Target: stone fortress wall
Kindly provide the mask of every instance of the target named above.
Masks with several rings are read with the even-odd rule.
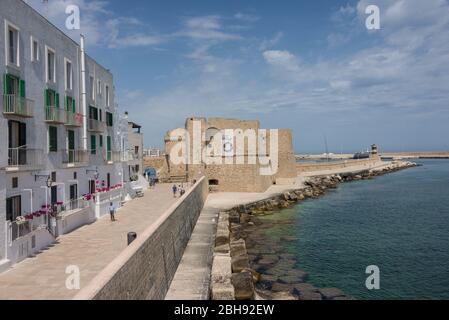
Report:
[[[271,131],[266,130],[265,142],[266,147],[262,149],[258,142],[257,135],[261,132],[259,121],[221,118],[193,118],[187,118],[184,128],[178,128],[167,132],[165,136],[165,155],[160,157],[147,157],[143,166],[152,166],[157,170],[159,179],[166,181],[191,181],[203,175],[207,176],[211,191],[238,192],[263,192],[274,184],[287,184],[294,183],[297,177],[291,131],[287,129],[278,129],[278,163],[273,175],[260,174],[267,165],[259,160],[259,155],[264,155],[273,160],[274,154],[270,154]],[[206,163],[200,159],[196,162],[178,163],[172,158],[174,154],[182,155],[187,151],[192,161],[194,156],[194,146],[200,146],[202,151],[214,146],[214,135],[220,132],[225,136],[232,130],[234,136],[224,137],[221,147],[233,146],[233,155],[226,154],[212,155],[213,163]],[[257,143],[248,143],[249,130],[254,130]],[[239,142],[244,141],[243,151],[239,153],[235,147]],[[199,134],[194,130],[196,126],[200,126],[201,130]],[[255,163],[249,161],[255,157]],[[237,158],[244,161],[237,162]],[[274,166],[274,162],[269,163]]]

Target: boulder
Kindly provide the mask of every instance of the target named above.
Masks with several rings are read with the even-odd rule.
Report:
[[[298,300],[296,297],[289,292],[276,292],[271,295],[271,300]]]
[[[314,292],[318,293],[318,288],[317,288],[312,285],[308,283],[297,283],[299,284],[294,284],[294,293],[299,295],[300,293],[309,292]]]
[[[254,285],[251,273],[249,272],[241,272],[239,273],[233,273],[232,276],[231,280],[232,284],[234,287],[235,295],[235,299],[238,300],[248,300],[253,298],[254,296]]]
[[[248,223],[250,221],[251,217],[248,213],[242,213],[240,216],[240,222],[241,224]]]
[[[286,292],[293,293],[294,288],[292,285],[278,282],[276,282],[272,284],[271,291],[276,292]]]
[[[230,248],[229,244],[225,243],[227,244],[225,244],[218,246],[215,247],[214,250],[215,253],[228,253],[230,252]]]
[[[254,284],[255,283],[259,282],[261,277],[260,273],[259,273],[256,271],[250,268],[246,268],[241,271],[243,272],[247,272],[251,273]]]
[[[259,266],[260,265],[266,266],[273,265],[279,261],[279,257],[276,255],[262,255],[261,259],[258,262]]]
[[[322,300],[321,294],[319,292],[307,291],[303,291],[305,292],[301,292],[298,296],[299,296],[299,300]]]
[[[229,244],[230,238],[230,232],[228,228],[223,226],[218,225],[216,234],[215,245],[216,247],[221,246],[225,244]]]
[[[232,271],[235,273],[241,272],[242,270],[247,269],[250,267],[249,264],[249,260],[247,255],[246,254],[242,254],[242,255],[235,256],[231,258],[232,260]]]
[[[345,295],[340,289],[336,288],[320,288],[319,291],[324,299],[327,300],[331,300],[336,298],[345,296]]]
[[[231,241],[230,246],[230,253],[231,257],[247,254],[245,240],[241,239],[233,241]]]

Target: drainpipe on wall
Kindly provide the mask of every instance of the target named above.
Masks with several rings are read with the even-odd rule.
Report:
[[[87,140],[87,104],[86,81],[85,58],[84,39],[84,35],[82,34],[81,33],[80,38],[81,70],[81,101],[82,105],[83,125],[83,134],[82,138],[83,148],[84,151],[87,151],[88,147]]]

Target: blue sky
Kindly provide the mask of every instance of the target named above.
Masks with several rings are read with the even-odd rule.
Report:
[[[142,124],[145,135],[145,145],[161,147],[164,133],[168,130],[182,125],[187,116],[219,116],[258,119],[265,128],[292,128],[294,135],[294,143],[296,152],[324,152],[324,135],[328,141],[330,151],[355,152],[376,142],[382,150],[449,150],[449,4],[447,0],[274,1],[232,0],[221,1],[67,0],[50,0],[47,8],[38,0],[27,1],[64,31],[65,7],[69,4],[78,4],[81,11],[81,32],[86,33],[89,54],[114,73],[119,109],[129,111],[131,119]],[[381,29],[368,31],[365,26],[365,9],[370,3],[380,7]],[[80,32],[66,32],[77,41]]]

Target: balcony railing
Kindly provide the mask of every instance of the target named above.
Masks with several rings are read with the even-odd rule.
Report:
[[[29,99],[24,98],[13,94],[4,94],[3,97],[3,115],[12,115],[24,117],[33,117],[34,105],[34,101]]]
[[[53,106],[48,106],[50,107],[45,107],[45,121],[51,123],[60,124],[64,124],[66,121],[66,112],[64,109],[55,107]]]
[[[110,163],[121,162],[121,152],[119,151],[105,151],[104,154],[104,158],[106,162]]]
[[[30,149],[25,146],[15,148],[8,148],[8,167],[15,167],[19,168],[24,167],[40,167],[42,164],[42,154],[43,154],[42,150],[36,149]]]
[[[63,164],[87,164],[89,160],[89,156],[87,151],[85,150],[80,150],[71,149],[67,150],[62,150],[62,160]]]
[[[128,154],[128,161],[140,160],[140,158],[141,158],[139,154],[134,152],[135,151],[129,151]]]
[[[65,125],[68,126],[77,127],[81,127],[83,124],[83,115],[79,113],[76,113],[71,111],[67,111],[66,116],[66,120]]]
[[[89,205],[89,201],[88,201],[83,198],[79,198],[77,199],[69,200],[69,201],[65,203],[61,206],[61,210],[58,214],[59,216],[63,216],[71,213],[76,210],[81,210],[87,208]]]
[[[105,129],[105,123],[101,121],[93,119],[89,119],[88,124],[88,130],[92,132],[103,132]]]

